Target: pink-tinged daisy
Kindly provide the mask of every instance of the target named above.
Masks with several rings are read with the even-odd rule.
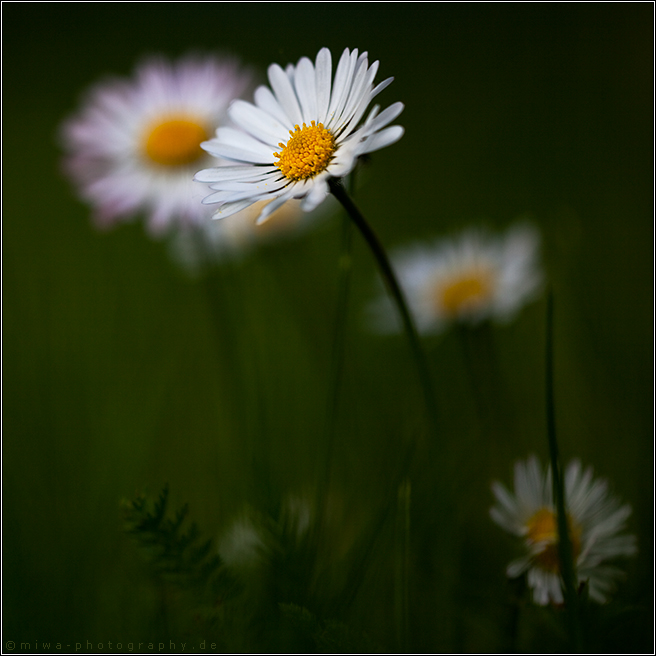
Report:
[[[432,244],[415,244],[392,253],[392,263],[416,322],[418,331],[425,334],[438,333],[454,322],[475,324],[486,319],[502,322],[511,320],[521,307],[539,291],[543,279],[538,262],[539,233],[526,223],[511,228],[505,235],[493,236],[479,230],[469,229],[456,238],[439,240]],[[381,297],[370,307],[373,327],[380,332],[396,332],[399,328],[396,313],[386,297]]]
[[[514,495],[498,482],[494,482],[492,487],[497,503],[490,511],[492,519],[502,527],[522,540],[526,554],[508,565],[507,574],[511,579],[526,573],[528,585],[532,590],[535,603],[542,605],[563,603],[563,584],[560,573],[557,522],[552,493],[552,480],[550,467],[543,471],[534,455],[525,462],[519,461],[514,466]],[[622,573],[618,568],[608,564],[611,559],[636,554],[635,536],[621,534],[632,508],[627,504],[623,505],[609,492],[606,480],[593,480],[593,468],[583,469],[579,461],[574,459],[567,467],[565,473],[565,499],[573,553],[579,584],[585,582],[591,599],[599,603],[607,601]]]
[[[254,104],[239,100],[230,105],[229,116],[236,127],[219,127],[214,138],[201,145],[207,152],[220,159],[231,160],[232,165],[202,170],[196,174],[196,180],[209,184],[215,192],[204,199],[204,204],[219,204],[213,218],[224,218],[263,200],[272,200],[260,213],[260,223],[291,198],[303,199],[301,208],[306,212],[318,206],[329,192],[328,180],[345,176],[353,169],[358,157],[396,142],[404,134],[401,126],[386,127],[403,111],[403,103],[397,102],[381,112],[378,105],[374,106],[363,123],[364,114],[374,97],[392,82],[392,77],[374,86],[373,81],[378,68],[378,61],[369,66],[367,53],[345,50],[340,59],[333,79],[331,53],[326,47],[319,51],[314,64],[305,56],[294,66],[290,64],[284,70],[275,63],[268,68],[270,87],[262,86],[255,91]]]
[[[144,213],[151,234],[160,235],[174,224],[197,223],[211,214],[201,204],[204,187],[193,182],[194,171],[214,161],[199,147],[225,119],[229,103],[247,90],[250,79],[235,60],[208,56],[190,57],[171,63],[160,57],[148,59],[138,66],[132,79],[112,79],[99,83],[89,91],[78,113],[64,123],[61,134],[66,154],[64,167],[78,188],[81,196],[93,206],[95,220],[101,228],[131,219],[138,213]]]

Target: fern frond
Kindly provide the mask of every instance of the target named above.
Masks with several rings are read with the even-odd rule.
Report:
[[[139,546],[157,579],[183,589],[192,590],[205,596],[206,592],[216,599],[217,595],[223,601],[235,594],[235,581],[225,572],[219,555],[211,539],[200,542],[200,531],[196,523],[191,523],[185,531],[184,525],[189,513],[188,503],[183,506],[173,514],[173,518],[168,518],[169,502],[169,486],[165,485],[155,502],[151,505],[143,494],[139,495],[132,501],[123,501],[124,531],[131,536]]]

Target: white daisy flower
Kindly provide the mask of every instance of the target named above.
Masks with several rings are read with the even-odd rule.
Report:
[[[379,113],[379,105],[374,106],[364,122],[360,124],[366,110],[374,97],[392,82],[391,77],[374,87],[373,83],[378,67],[378,61],[369,66],[366,53],[344,50],[332,79],[331,51],[324,47],[318,53],[315,64],[303,56],[296,66],[289,64],[285,70],[275,63],[268,68],[270,87],[262,86],[255,91],[254,104],[238,100],[231,104],[229,115],[236,127],[218,127],[215,137],[201,146],[214,157],[230,160],[235,164],[199,171],[195,179],[208,184],[216,192],[203,199],[204,204],[220,204],[213,218],[227,217],[261,200],[273,199],[260,213],[260,223],[291,198],[303,199],[301,208],[306,212],[318,206],[328,194],[328,179],[344,177],[353,169],[358,157],[393,143],[403,135],[403,128],[399,126],[385,127],[403,111],[403,104],[398,102]]]
[[[506,530],[523,539],[527,554],[509,564],[506,575],[513,578],[526,572],[528,585],[532,589],[534,602],[541,605],[563,603],[563,584],[559,573],[558,534],[556,515],[552,494],[552,483],[550,467],[543,471],[536,457],[532,456],[525,462],[517,461],[514,471],[514,495],[496,481],[491,487],[498,503],[489,511],[492,519]],[[629,504],[623,505],[610,494],[606,480],[594,480],[591,466],[584,470],[577,459],[567,466],[565,473],[565,498],[574,559],[579,583],[586,582],[590,598],[599,603],[606,602],[623,572],[606,562],[614,558],[636,554],[635,536],[631,535],[620,535],[631,512]]]
[[[392,263],[420,333],[438,333],[452,322],[478,323],[486,318],[507,323],[540,288],[542,277],[537,261],[539,238],[537,231],[529,225],[523,224],[511,228],[505,236],[493,237],[480,230],[470,229],[457,238],[436,241],[433,245],[417,244],[397,250],[391,254]],[[386,295],[382,296],[370,306],[372,326],[381,333],[398,332],[400,327],[396,313]]]
[[[85,200],[93,205],[98,226],[105,227],[133,218],[138,211],[146,213],[148,229],[155,235],[163,233],[174,223],[198,223],[211,214],[200,204],[204,187],[193,182],[194,171],[214,161],[199,147],[225,119],[229,103],[246,90],[250,80],[235,60],[206,57],[186,57],[172,64],[161,58],[152,58],[139,65],[132,80],[110,79],[92,88],[78,113],[66,121],[61,130],[63,144],[67,152],[64,166]]]

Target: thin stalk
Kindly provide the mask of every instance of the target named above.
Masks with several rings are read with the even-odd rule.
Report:
[[[398,491],[405,480],[409,486],[408,472],[415,450],[415,441],[406,446],[406,448],[402,455],[397,474],[390,483],[386,498],[371,524],[371,529],[360,544],[359,551],[351,564],[346,586],[330,609],[331,613],[342,612],[352,604],[365,577],[367,570],[367,564],[370,560],[377,542],[389,518],[390,512],[398,508]]]
[[[410,524],[411,482],[407,477],[398,487],[397,512],[396,557],[395,608],[397,641],[402,653],[410,653],[409,642],[409,587],[410,565]]]
[[[352,225],[347,215],[342,219],[341,245],[338,266],[337,301],[333,329],[333,340],[330,365],[329,380],[329,393],[327,402],[325,430],[325,461],[324,476],[320,484],[320,494],[325,495],[329,485],[335,434],[336,421],[340,386],[343,372],[344,350],[347,312],[352,268]],[[350,192],[354,190],[356,170],[354,169],[347,179]]]
[[[524,604],[524,600],[527,586],[526,573],[515,579],[508,579],[509,601],[509,613],[506,634],[508,638],[506,649],[507,653],[522,653],[518,650],[519,628],[521,611]]]
[[[431,377],[414,322],[410,313],[404,296],[383,246],[374,232],[337,179],[331,179],[329,183],[331,192],[343,206],[367,243],[376,261],[389,293],[396,305],[403,322],[405,332],[409,342],[416,364],[428,414],[434,433],[438,433],[438,417],[434,392]]]
[[[330,488],[340,392],[344,368],[344,358],[348,303],[350,292],[352,267],[353,225],[345,213],[342,218],[340,251],[338,262],[337,296],[333,327],[333,337],[328,377],[328,392],[327,396],[323,451],[323,465],[319,464],[320,472],[316,494],[318,515],[314,535],[314,539],[317,546],[324,543],[324,534],[329,503],[328,492]],[[355,170],[348,178],[350,190],[354,187]]]
[[[262,391],[261,365],[252,321],[248,306],[243,300],[245,296],[245,288],[243,284],[244,268],[239,269],[231,265],[224,265],[221,270],[216,269],[204,278],[204,286],[209,305],[218,346],[217,350],[225,360],[225,364],[231,383],[228,387],[240,433],[244,435],[253,470],[253,485],[263,499],[269,499],[271,486],[270,473],[271,469],[269,435],[267,428],[265,400]]]
[[[341,249],[338,265],[338,278],[337,299],[329,377],[329,392],[326,415],[326,438],[325,467],[322,483],[325,493],[329,485],[330,474],[335,436],[335,431],[339,394],[343,371],[345,335],[345,331],[352,266],[352,236],[353,232],[351,221],[345,215],[342,226]]]
[[[547,433],[551,464],[553,495],[554,503],[557,512],[558,546],[562,577],[564,582],[566,608],[572,645],[579,654],[582,649],[582,637],[576,580],[577,580],[567,517],[564,480],[556,437],[554,388],[553,375],[553,295],[550,289],[547,296],[546,331],[546,356],[545,377]]]
[[[315,533],[316,545],[323,544],[323,534],[326,529],[326,522],[327,510],[329,504],[328,493],[332,471],[332,467],[340,389],[343,372],[345,332],[352,265],[351,257],[352,251],[352,226],[348,217],[344,215],[342,227],[341,250],[338,263],[338,278],[337,301],[334,320],[330,367],[328,376],[329,384],[326,411],[324,441],[324,458],[316,492],[318,516]]]
[[[415,325],[403,293],[383,246],[350,197],[338,180],[332,179],[329,183],[331,192],[343,206],[347,213],[362,235],[374,257],[389,293],[396,305],[404,327],[416,365],[430,423],[434,435],[438,434],[438,417],[434,392],[431,377]],[[397,609],[397,635],[403,647],[407,647],[409,639],[409,563],[410,519],[410,482],[406,475],[416,446],[414,441],[407,449],[401,464],[401,481],[397,493],[397,507],[401,512],[403,526],[396,583]],[[350,580],[350,584],[343,596],[343,601],[347,607],[352,601],[362,581],[364,575],[366,558],[373,548],[376,540],[385,522],[388,509],[394,505],[390,504],[385,506],[378,518],[369,539],[366,543],[360,558],[356,559]]]

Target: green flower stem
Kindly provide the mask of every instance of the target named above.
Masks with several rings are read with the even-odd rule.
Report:
[[[438,432],[438,417],[434,392],[430,374],[413,319],[410,313],[403,293],[384,249],[377,236],[362,215],[337,179],[331,179],[329,183],[330,189],[333,194],[343,206],[367,243],[375,259],[390,294],[396,305],[403,322],[404,327],[416,364],[428,414],[434,433]]]
[[[317,532],[317,543],[322,542],[326,510],[328,503],[328,492],[330,484],[339,400],[339,394],[343,372],[345,332],[352,265],[352,242],[353,228],[348,216],[343,216],[341,243],[341,249],[338,264],[337,302],[335,311],[333,341],[332,345],[329,375],[329,388],[326,410],[324,451],[323,466],[317,489],[318,515]]]
[[[337,302],[335,314],[334,335],[329,377],[330,383],[326,422],[326,439],[325,470],[323,485],[329,486],[330,471],[334,441],[336,420],[340,386],[343,370],[345,331],[352,265],[352,222],[345,216],[343,222],[341,244],[341,250],[338,265],[338,277]]]
[[[396,539],[395,558],[395,611],[397,643],[402,653],[411,653],[409,641],[410,634],[409,625],[409,602],[410,556],[410,517],[411,495],[411,481],[407,478],[398,486]]]
[[[362,581],[366,561],[374,546],[375,541],[386,521],[389,509],[401,503],[403,527],[399,558],[396,589],[397,601],[397,625],[399,641],[407,645],[409,638],[409,556],[410,483],[407,474],[414,451],[414,443],[406,449],[401,460],[400,477],[396,482],[399,487],[393,491],[397,497],[396,503],[386,503],[375,522],[369,538],[362,546],[362,552],[354,564],[347,588],[339,600],[341,607],[348,606],[352,601]],[[437,436],[438,424],[436,402],[429,370],[414,323],[402,291],[383,247],[378,238],[357,208],[346,191],[338,180],[332,179],[329,184],[332,193],[342,205],[353,222],[359,230],[373,254],[389,292],[399,311],[417,367],[420,381],[432,430]]]
[[[398,511],[399,497],[399,490],[407,484],[407,525],[406,542],[409,551],[410,488],[410,481],[407,474],[414,454],[414,443],[406,448],[401,456],[397,473],[393,477],[390,483],[387,494],[381,508],[372,521],[370,530],[358,546],[358,552],[353,561],[347,578],[348,582],[341,594],[337,597],[331,609],[331,613],[338,613],[352,604],[362,583],[377,542],[384,528],[387,525],[391,511]],[[403,583],[401,587],[396,589],[395,594],[404,589],[409,590],[409,584]],[[404,571],[409,575],[409,563]]]
[[[527,585],[527,578],[525,573],[521,576],[514,579],[508,579],[509,601],[508,607],[509,613],[507,624],[507,629],[505,633],[507,640],[505,650],[507,654],[521,653],[518,648],[519,629],[521,612],[523,608]]]
[[[340,389],[343,371],[346,324],[352,267],[353,227],[348,215],[342,216],[341,247],[338,264],[337,300],[334,321],[333,339],[330,364],[329,379],[329,391],[326,410],[323,477],[319,479],[318,492],[319,528],[319,543],[324,525],[325,514],[327,502],[327,494],[330,484]],[[355,187],[355,169],[347,179],[350,191]]]
[[[545,377],[547,433],[551,464],[553,495],[557,513],[557,523],[559,540],[558,545],[561,569],[565,590],[564,594],[571,638],[573,647],[579,654],[582,650],[582,637],[579,608],[579,600],[577,590],[575,566],[565,504],[565,490],[563,472],[560,463],[558,446],[556,438],[553,369],[553,295],[550,289],[547,296],[546,331],[546,356]]]
[[[226,264],[220,270],[215,268],[204,277],[203,283],[211,315],[213,329],[217,339],[218,350],[230,380],[227,391],[231,396],[231,404],[235,410],[234,416],[240,431],[240,438],[245,440],[253,464],[253,483],[260,491],[261,498],[268,499],[271,491],[269,434],[267,429],[266,406],[262,390],[261,365],[249,307],[244,301],[248,285],[244,285],[244,270],[239,270],[234,266]],[[225,348],[226,343],[232,348]]]

